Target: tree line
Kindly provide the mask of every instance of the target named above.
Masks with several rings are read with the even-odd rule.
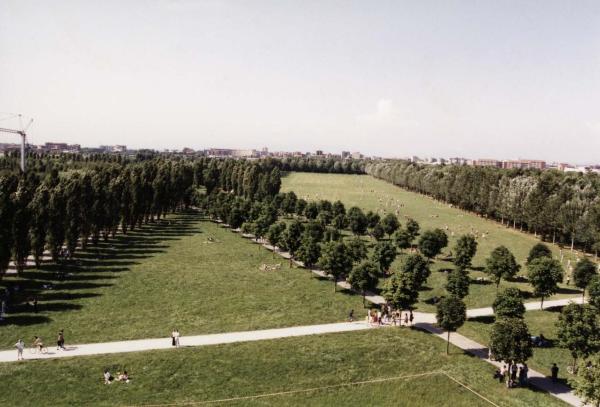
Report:
[[[45,159],[43,163],[33,161],[29,171],[25,174],[15,171],[5,171],[0,176],[0,279],[5,273],[12,259],[19,273],[27,265],[27,259],[31,254],[37,266],[42,262],[44,252],[48,250],[53,261],[71,257],[78,247],[85,248],[89,243],[96,244],[101,238],[106,240],[115,235],[119,230],[124,233],[163,217],[169,212],[188,207],[197,202],[200,189],[228,191],[232,195],[239,195],[251,200],[264,198],[278,193],[281,182],[278,168],[254,162],[202,158],[196,161],[188,161],[157,158],[127,163],[117,163],[102,161],[66,171],[58,171],[63,163]]]
[[[600,248],[600,177],[594,174],[567,173],[551,170],[544,171],[515,169],[509,170],[488,167],[420,165],[406,161],[393,161],[366,162],[365,171],[369,174],[415,192],[424,194],[458,207],[501,222],[507,225],[541,235],[545,240],[564,244],[597,253]]]

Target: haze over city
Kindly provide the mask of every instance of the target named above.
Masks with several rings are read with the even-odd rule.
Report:
[[[423,155],[504,158],[528,158],[585,163],[597,161],[600,138],[600,3],[592,1],[571,3],[554,1],[506,2],[372,2],[184,1],[35,2],[7,0],[0,5],[0,112],[18,112],[36,119],[28,134],[32,143],[59,141],[84,145],[123,144],[136,148],[262,148],[291,151],[359,151],[370,155],[393,156]],[[12,140],[3,134],[0,142]]]

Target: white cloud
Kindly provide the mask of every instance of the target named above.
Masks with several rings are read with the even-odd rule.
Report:
[[[413,118],[410,112],[397,108],[391,99],[381,99],[377,102],[375,111],[367,114],[357,116],[356,121],[360,124],[371,126],[397,128],[411,128],[419,126],[419,122]]]

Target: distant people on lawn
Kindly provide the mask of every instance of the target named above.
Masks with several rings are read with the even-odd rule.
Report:
[[[23,352],[25,345],[24,341],[22,339],[18,339],[18,340],[15,345],[15,346],[17,349],[17,360],[23,360]]]
[[[116,382],[117,381],[128,383],[131,381],[128,374],[126,370],[125,370],[121,373],[122,372],[117,372],[116,378]],[[109,369],[105,369],[103,375],[104,380],[104,384],[112,384],[112,383],[115,379],[110,372]]]

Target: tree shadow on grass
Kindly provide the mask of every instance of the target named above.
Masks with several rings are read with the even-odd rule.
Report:
[[[0,321],[0,326],[15,325],[20,326],[24,326],[42,324],[50,322],[52,320],[48,317],[43,315],[12,315],[8,314],[3,321]]]
[[[492,285],[493,283],[492,281],[486,280],[479,280],[471,278],[470,280],[470,284],[479,285]]]
[[[482,316],[472,317],[468,318],[469,321],[478,323],[487,324],[491,324],[495,322],[495,317],[492,315],[485,315],[487,316]]]
[[[577,295],[575,294],[581,295],[581,290],[579,289],[575,289],[569,288],[559,287],[557,294],[570,294]]]
[[[137,260],[146,259],[165,252],[170,246],[169,241],[179,240],[185,236],[203,233],[195,224],[201,220],[199,215],[194,213],[174,215],[171,220],[161,220],[134,230],[126,235],[120,234],[108,241],[100,240],[96,245],[89,243],[85,250],[81,249],[75,252],[73,258],[56,263],[43,263],[39,268],[26,270],[14,281],[2,281],[2,286],[13,286],[14,289],[10,298],[9,308],[10,312],[2,323],[16,325],[34,325],[51,321],[48,317],[41,315],[29,315],[33,312],[32,299],[38,299],[38,312],[62,312],[82,309],[83,305],[68,301],[97,297],[103,294],[95,292],[78,292],[82,290],[92,290],[114,285],[102,280],[117,279],[118,275],[107,273],[118,273],[130,270],[131,266],[139,264]],[[21,289],[16,289],[17,284]]]

